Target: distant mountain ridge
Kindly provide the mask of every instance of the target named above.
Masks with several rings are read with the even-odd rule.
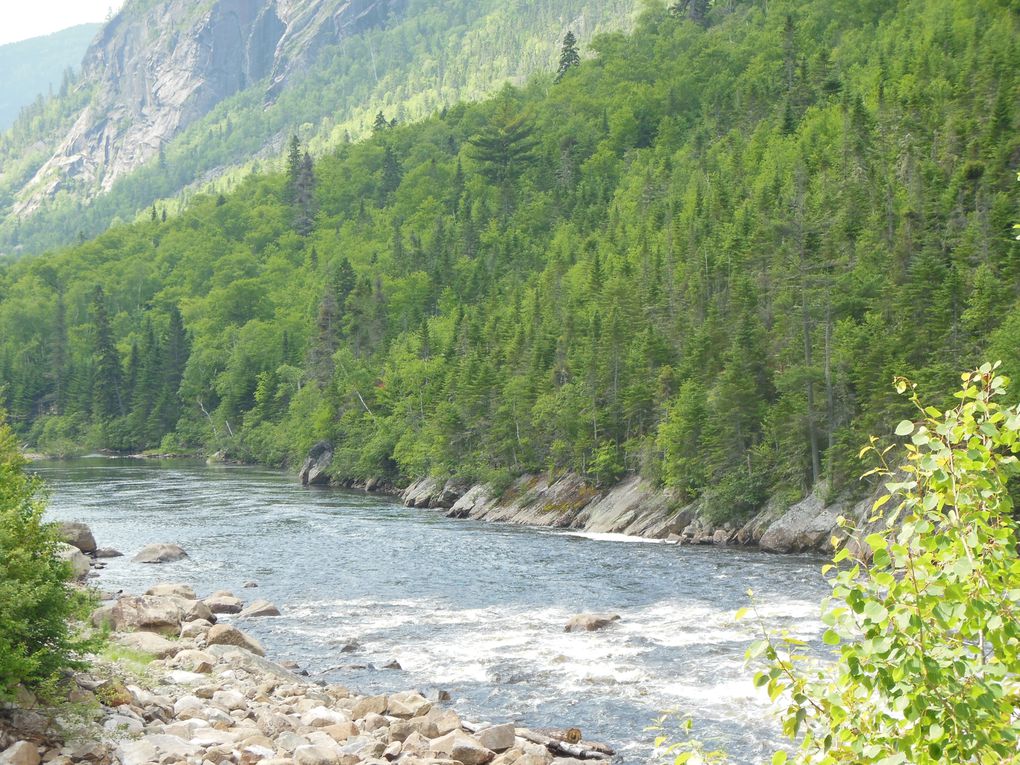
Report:
[[[554,69],[560,40],[569,27],[584,44],[597,32],[628,28],[637,0],[443,0],[132,0],[106,25],[86,54],[81,77],[67,96],[48,103],[40,124],[18,124],[0,138],[0,216],[0,255],[36,251],[98,233],[117,220],[129,220],[158,200],[176,199],[184,190],[226,177],[227,186],[251,170],[258,157],[276,160],[288,135],[296,132],[317,152],[367,133],[377,110],[401,121],[423,116],[459,100],[487,95],[508,79],[519,82],[540,68]]]
[[[78,25],[47,35],[7,44],[0,46],[0,130],[5,130],[12,125],[22,108],[32,103],[37,97],[47,95],[51,89],[55,92],[60,85],[65,72],[70,67],[77,70],[89,45],[102,25],[96,23]]]

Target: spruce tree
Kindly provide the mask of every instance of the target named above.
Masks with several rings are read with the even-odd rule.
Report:
[[[556,83],[560,82],[571,67],[576,67],[580,65],[580,57],[577,45],[577,41],[572,31],[568,31],[563,39],[558,68],[557,73],[554,79]]]
[[[121,391],[122,378],[121,361],[114,343],[113,334],[109,319],[105,294],[101,286],[97,286],[93,294],[92,308],[93,318],[93,351],[95,362],[95,373],[93,383],[93,412],[96,419],[104,420],[124,414],[124,410]]]

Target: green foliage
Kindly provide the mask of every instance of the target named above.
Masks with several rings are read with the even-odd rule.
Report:
[[[231,193],[198,195],[176,216],[115,227],[93,241],[0,268],[0,396],[20,434],[57,448],[190,449],[290,465],[321,438],[336,444],[333,472],[343,478],[474,477],[571,470],[603,483],[635,471],[709,507],[720,522],[752,512],[770,495],[797,496],[824,480],[834,494],[857,486],[860,463],[855,445],[910,411],[885,383],[904,372],[931,396],[948,389],[955,372],[994,350],[1007,374],[1020,374],[1020,270],[1012,227],[1017,208],[1013,129],[1020,64],[1016,16],[1000,3],[941,0],[856,4],[786,0],[711,4],[702,24],[649,2],[633,35],[604,35],[587,46],[592,54],[553,87],[550,51],[536,80],[481,103],[455,105],[417,124],[374,102],[364,124],[381,110],[387,125],[356,144],[341,142],[308,171],[303,152],[318,143],[302,134],[278,159],[289,171],[246,176]],[[102,284],[111,336],[120,365],[123,415],[96,412],[99,374],[93,292]]]
[[[0,420],[0,701],[12,700],[19,685],[34,691],[52,690],[54,683],[64,670],[84,667],[81,656],[95,646],[76,634],[69,620],[87,613],[89,598],[69,586],[70,567],[56,556],[56,538],[52,527],[44,522],[40,482],[26,473],[14,433]]]
[[[965,373],[956,404],[944,411],[923,404],[914,385],[899,377],[895,386],[901,393],[909,391],[919,419],[900,421],[895,434],[906,439],[906,463],[896,471],[889,470],[875,442],[863,451],[877,453],[882,465],[874,471],[889,479],[889,493],[874,503],[872,523],[882,519],[881,529],[864,537],[859,556],[844,546],[827,566],[834,594],[823,609],[824,642],[836,651],[835,661],[816,666],[806,662],[800,640],[758,641],[748,655],[767,657],[770,667],[756,676],[756,685],[766,687],[773,700],[783,699],[783,730],[801,741],[792,763],[1016,763],[1020,731],[1015,711],[1020,700],[1020,563],[1014,507],[1008,484],[1020,471],[1020,407],[999,404],[1009,382],[996,365],[986,364],[973,373]],[[787,762],[783,752],[773,762]]]

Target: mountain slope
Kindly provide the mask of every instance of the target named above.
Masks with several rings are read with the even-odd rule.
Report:
[[[954,388],[959,371],[987,357],[1004,359],[1006,374],[1020,374],[1020,260],[1012,231],[1018,208],[1020,23],[1007,2],[918,0],[841,4],[818,0],[717,4],[703,24],[651,5],[632,36],[607,35],[594,42],[595,55],[554,83],[551,72],[479,104],[460,104],[420,124],[384,128],[309,165],[296,148],[285,172],[248,177],[229,195],[199,195],[178,218],[139,221],[60,253],[18,261],[0,274],[0,398],[25,436],[42,447],[195,448],[275,464],[291,463],[321,438],[335,443],[334,476],[398,482],[425,475],[508,483],[516,474],[573,471],[603,485],[633,471],[734,521],[775,496],[788,499],[822,483],[832,492],[859,487],[858,448],[886,424],[912,415],[910,405],[890,388],[893,374],[913,377],[928,400]]]
[[[101,24],[82,24],[44,36],[0,46],[0,132],[12,125],[21,110],[36,100],[60,89],[69,69],[77,70],[90,43],[100,28]]]
[[[51,107],[61,116],[44,130],[21,130],[0,140],[0,205],[12,213],[0,229],[0,252],[34,251],[102,230],[115,218],[130,219],[157,199],[174,197],[190,185],[221,177],[232,167],[234,180],[249,171],[252,154],[277,157],[290,132],[300,132],[316,151],[340,144],[347,134],[363,135],[380,108],[398,120],[420,117],[457,100],[485,95],[508,78],[521,79],[539,68],[553,68],[560,39],[569,26],[585,41],[596,31],[627,26],[635,0],[581,0],[525,2],[409,0],[217,0],[197,5],[183,0],[135,1],[113,19],[85,58],[83,76],[72,97]]]

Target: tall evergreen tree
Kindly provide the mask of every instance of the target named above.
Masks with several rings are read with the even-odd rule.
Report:
[[[106,297],[102,287],[98,284],[93,293],[92,306],[93,338],[93,357],[95,361],[93,384],[93,415],[101,420],[121,416],[125,413],[122,395],[122,373],[120,357],[115,345],[113,333],[109,319]]]
[[[558,67],[554,82],[560,82],[570,68],[580,66],[580,57],[576,38],[572,32],[568,30],[563,40],[560,54]]]

